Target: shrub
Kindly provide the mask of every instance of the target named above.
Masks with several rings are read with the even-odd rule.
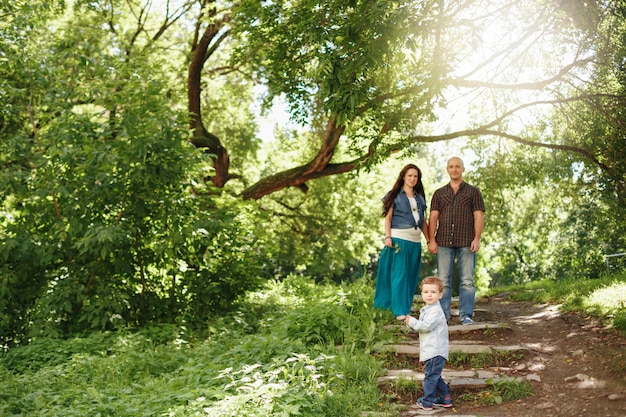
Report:
[[[484,403],[491,404],[499,404],[503,402],[512,401],[530,396],[532,395],[532,387],[527,382],[516,379],[501,379],[497,381],[489,380],[487,382],[492,387],[488,394],[483,396]]]
[[[616,313],[613,319],[613,327],[618,330],[622,332],[626,332],[626,309],[621,309],[616,312]]]

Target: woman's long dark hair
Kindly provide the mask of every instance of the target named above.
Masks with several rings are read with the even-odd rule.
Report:
[[[422,179],[422,173],[420,169],[414,164],[408,164],[401,170],[397,179],[392,189],[385,197],[383,201],[383,211],[382,216],[385,217],[389,210],[393,205],[395,199],[402,188],[404,184],[404,177],[409,169],[416,169],[418,173],[418,180],[414,188],[414,192],[420,195],[425,199],[425,193],[423,184]]]

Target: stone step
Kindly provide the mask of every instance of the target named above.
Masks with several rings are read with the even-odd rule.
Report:
[[[508,379],[507,375],[503,376],[491,371],[485,370],[470,370],[464,371],[444,369],[442,375],[451,389],[478,389],[486,387],[488,385],[487,381],[495,382],[501,379]],[[379,385],[389,381],[395,381],[401,379],[415,381],[423,381],[424,377],[424,373],[406,369],[399,370],[389,370],[386,375],[379,377],[377,381]]]
[[[457,344],[476,345],[484,345],[485,343],[484,341],[478,340],[450,340],[449,343],[452,344]],[[416,341],[419,345],[419,339],[411,341],[414,342]]]
[[[407,417],[413,416],[432,415],[437,415],[437,417],[486,417],[488,416],[493,417],[497,417],[490,414],[486,415],[482,413],[480,415],[464,414],[460,414],[454,413],[451,409],[439,408],[435,408],[431,411],[425,411],[419,408],[415,404],[406,411],[402,413],[402,416]]]
[[[501,322],[475,322],[474,324],[468,325],[457,324],[448,326],[449,334],[461,334],[466,333],[477,330],[498,329],[504,329],[509,330],[512,328],[507,323]],[[401,330],[407,332],[411,332],[411,330],[402,323],[396,324],[390,324],[385,326],[385,329],[392,330]]]
[[[418,315],[421,308],[424,304],[420,302],[420,303],[417,304],[412,306],[411,311],[413,315]],[[474,313],[485,314],[483,315],[491,314],[491,311],[487,309],[478,308],[474,308]],[[459,309],[452,306],[450,310],[450,314],[454,317],[458,317],[460,313]]]
[[[439,417],[485,417],[489,416],[498,417],[491,414],[487,415],[481,413],[480,415],[470,414],[457,414],[453,411],[448,408],[436,408],[431,411],[425,411],[413,404],[408,410],[402,412],[402,417],[421,416],[431,416],[436,414]],[[366,411],[360,414],[363,417],[386,417],[390,414],[384,413],[380,413],[376,411]]]
[[[419,408],[415,404],[401,414],[406,417],[412,416],[431,415],[435,414],[439,417],[487,417],[483,414],[478,415],[468,414],[459,414],[455,413],[449,409],[441,408],[436,408],[431,411],[425,411]],[[389,414],[377,412],[371,411],[361,413],[362,417],[387,417]]]
[[[499,378],[501,375],[493,371],[481,369],[467,370],[444,369],[442,375],[446,380],[450,380],[462,378],[463,379],[492,379]],[[399,369],[395,370],[388,370],[386,375],[380,378],[396,379],[400,378],[416,380],[423,380],[424,374],[410,369]]]
[[[516,345],[485,345],[479,342],[451,341],[449,345],[449,353],[458,352],[470,354],[492,353],[495,351],[505,351],[509,352],[522,351],[527,351],[528,348]],[[389,344],[381,347],[381,351],[386,352],[392,352],[401,355],[405,355],[411,357],[419,357],[419,341],[414,341],[409,343],[395,344]]]
[[[489,297],[476,297],[475,300],[475,304],[485,304],[489,303]],[[454,296],[456,297],[451,297],[451,305],[454,306],[458,306],[459,300],[459,296]],[[414,302],[418,303],[423,303],[423,301],[421,297],[421,294],[417,293],[414,297]]]
[[[491,313],[489,310],[485,309],[478,308],[474,308],[474,313],[478,313],[486,315]],[[451,316],[458,317],[460,314],[460,310],[457,308],[451,308],[450,312],[451,314]],[[419,309],[415,310],[418,311],[419,311]]]
[[[477,330],[498,329],[504,329],[509,330],[512,328],[507,323],[501,322],[475,322],[474,324],[468,325],[464,325],[460,324],[456,325],[449,325],[448,328],[449,334],[459,334],[466,333]]]

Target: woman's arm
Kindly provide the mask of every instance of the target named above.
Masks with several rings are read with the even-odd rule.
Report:
[[[393,244],[391,237],[391,223],[393,212],[393,207],[390,207],[385,217],[384,223],[384,227],[385,233],[384,243],[386,246],[392,248]]]

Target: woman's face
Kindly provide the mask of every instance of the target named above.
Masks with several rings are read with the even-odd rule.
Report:
[[[411,187],[415,187],[418,181],[418,172],[416,169],[412,168],[408,170],[407,170],[404,176],[404,182],[406,186]]]

